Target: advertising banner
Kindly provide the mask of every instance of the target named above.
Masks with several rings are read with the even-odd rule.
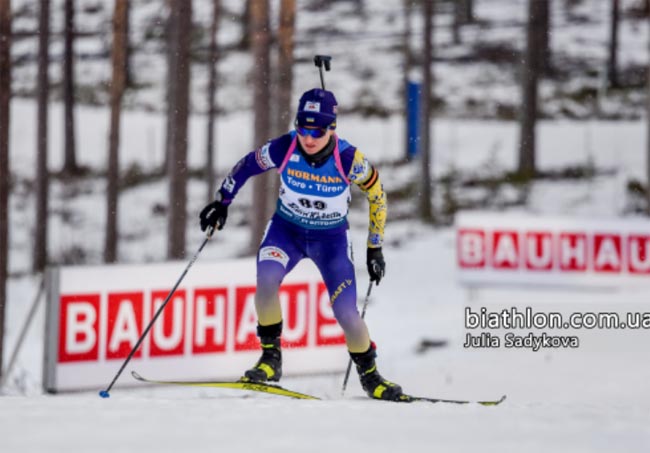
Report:
[[[642,219],[617,219],[605,220],[536,216],[532,215],[476,212],[462,212],[456,218],[456,236],[457,268],[461,283],[469,285],[494,284],[537,284],[547,286],[583,286],[617,288],[633,286],[650,286],[650,222]]]
[[[158,264],[63,267],[50,270],[48,274],[48,308],[45,341],[44,389],[49,392],[104,388],[111,380],[186,266],[182,261]],[[245,259],[195,264],[163,311],[116,385],[135,385],[128,371],[136,370],[142,374],[165,379],[236,379],[255,363],[260,353],[254,302],[255,286],[255,259]],[[327,291],[316,268],[311,262],[303,261],[287,276],[280,290],[280,298],[283,309],[283,371],[286,376],[309,373],[343,371],[348,359],[343,332],[333,315]]]

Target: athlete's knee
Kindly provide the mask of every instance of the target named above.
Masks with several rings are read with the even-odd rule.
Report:
[[[280,264],[271,262],[259,262],[257,270],[257,278],[256,301],[258,305],[263,305],[277,298],[280,286],[285,275],[284,270]]]
[[[344,331],[347,332],[358,329],[360,325],[364,324],[364,323],[356,307],[356,301],[348,301],[340,300],[333,304],[334,315],[337,321]]]

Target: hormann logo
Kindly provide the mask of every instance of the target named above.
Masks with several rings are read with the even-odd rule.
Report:
[[[330,176],[314,174],[309,172],[296,170],[292,169],[288,169],[288,175],[296,178],[311,181],[323,183],[342,183],[342,179],[337,176]]]

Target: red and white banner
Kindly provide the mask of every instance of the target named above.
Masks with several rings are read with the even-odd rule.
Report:
[[[650,285],[650,221],[636,219],[599,220],[535,216],[531,215],[472,212],[463,212],[456,217],[456,235],[457,267],[461,282],[467,284],[510,284],[581,285],[611,287]]]
[[[187,263],[166,263],[161,264],[78,267],[64,267],[53,270],[49,276],[49,294],[45,344],[46,357],[44,387],[51,392],[103,387],[109,383],[184,269]],[[236,379],[256,361],[260,353],[254,302],[255,286],[255,262],[253,258],[214,263],[196,263],[165,308],[119,380],[118,384],[134,384],[127,370],[136,369],[143,374],[168,379]],[[342,371],[348,360],[343,333],[333,315],[327,291],[315,266],[308,262],[303,262],[287,276],[280,290],[280,298],[284,313],[283,346],[283,370],[285,375],[323,372]]]

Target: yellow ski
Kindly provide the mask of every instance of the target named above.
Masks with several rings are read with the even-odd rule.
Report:
[[[144,378],[135,371],[131,371],[131,375],[138,381],[153,384],[198,387],[206,387],[223,388],[243,390],[266,393],[299,399],[319,400],[320,398],[287,389],[277,385],[239,380],[240,381],[177,381],[155,380]]]
[[[226,388],[231,389],[267,393],[285,397],[310,400],[320,400],[321,398],[287,389],[278,385],[243,380],[233,381],[177,381],[155,380],[144,378],[135,371],[131,371],[132,376],[139,381],[151,384],[199,387]],[[408,403],[419,402],[456,404],[462,405],[467,404],[477,404],[485,406],[496,406],[502,403],[506,398],[505,394],[500,399],[480,401],[461,400],[434,398],[404,394],[392,402]]]

